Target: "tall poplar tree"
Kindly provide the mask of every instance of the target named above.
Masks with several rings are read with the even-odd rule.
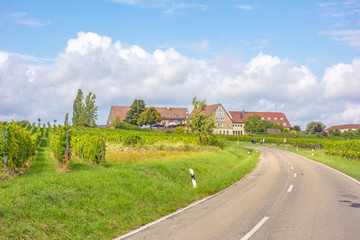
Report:
[[[78,92],[73,104],[73,114],[72,121],[73,125],[76,125],[83,121],[84,117],[84,112],[83,97],[83,93],[81,89],[78,89]]]
[[[90,92],[89,93],[86,97],[85,102],[86,103],[82,102],[84,101],[83,93],[81,89],[79,89],[76,97],[73,104],[73,111],[72,124],[75,125],[92,126],[96,126],[97,114],[98,107],[95,105],[96,95]]]
[[[89,93],[85,100],[85,110],[86,122],[91,126],[96,126],[97,114],[98,107],[95,104],[96,96],[97,95],[90,92]]]

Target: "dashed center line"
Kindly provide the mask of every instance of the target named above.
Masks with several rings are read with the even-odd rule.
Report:
[[[261,228],[261,226],[265,224],[265,222],[271,217],[264,217],[258,224],[243,237],[239,240],[247,240]]]
[[[287,191],[287,192],[291,192],[294,186],[295,185],[291,185]]]
[[[295,168],[291,167],[292,170]]]
[[[295,172],[294,175],[295,179],[297,176],[297,174]]]

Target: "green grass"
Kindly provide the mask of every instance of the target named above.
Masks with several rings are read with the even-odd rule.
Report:
[[[50,158],[47,139],[42,139],[36,159],[26,173],[19,177],[0,182],[0,239],[110,239],[129,231],[185,206],[194,201],[224,189],[243,177],[254,168],[258,161],[259,153],[254,152],[250,158],[247,154],[248,150],[232,143],[223,150],[190,154],[180,159],[158,159],[142,162],[111,162],[104,168],[83,163],[77,160],[72,160],[70,173],[56,173],[54,161]],[[193,189],[189,172],[189,168],[194,169],[198,187]]]

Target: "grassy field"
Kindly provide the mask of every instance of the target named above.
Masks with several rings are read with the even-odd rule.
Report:
[[[248,150],[231,143],[223,150],[189,151],[167,156],[159,153],[144,155],[146,159],[142,161],[111,159],[107,159],[108,164],[104,167],[87,164],[75,159],[71,160],[70,173],[58,173],[54,162],[50,157],[47,139],[42,139],[35,162],[31,166],[24,174],[19,177],[0,182],[0,239],[111,239],[185,206],[194,201],[224,189],[243,177],[256,166],[260,153],[252,152],[250,159],[247,154]],[[194,169],[198,187],[193,189],[189,172],[190,168]]]

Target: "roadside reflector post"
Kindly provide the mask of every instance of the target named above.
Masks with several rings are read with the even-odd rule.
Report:
[[[314,149],[312,149],[312,156],[314,156]]]
[[[196,188],[197,187],[195,178],[193,169],[189,169],[191,175],[193,186],[193,188]]]
[[[248,155],[250,159],[250,151],[248,151]]]
[[[298,147],[297,145],[296,151],[298,151]]]

